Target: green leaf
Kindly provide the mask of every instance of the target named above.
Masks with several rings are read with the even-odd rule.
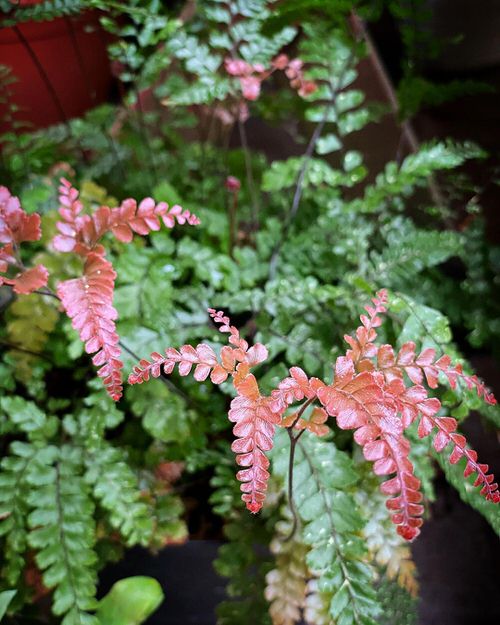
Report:
[[[153,578],[144,576],[135,576],[120,580],[114,584],[109,592],[98,604],[96,615],[100,625],[140,625],[157,609],[164,599],[164,593],[158,581]]]
[[[7,610],[9,605],[17,592],[16,590],[9,590],[0,592],[0,621],[2,620]]]
[[[324,136],[319,138],[316,145],[316,152],[321,155],[330,153],[337,150],[341,149],[342,143],[336,135],[330,133]]]

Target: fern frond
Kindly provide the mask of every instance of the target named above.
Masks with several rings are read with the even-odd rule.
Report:
[[[373,563],[382,569],[387,579],[394,580],[403,588],[415,598],[418,590],[418,582],[416,576],[416,567],[413,561],[409,545],[401,536],[393,531],[393,527],[387,514],[384,496],[377,489],[376,480],[367,477],[369,481],[366,486],[369,492],[363,488],[358,488],[354,495],[356,501],[362,510],[367,521],[363,529],[363,535]]]
[[[17,378],[24,382],[28,382],[32,378],[33,372],[33,364],[40,358],[37,354],[42,353],[51,332],[55,329],[59,314],[56,301],[52,298],[36,297],[38,298],[19,297],[9,306],[7,326],[7,337],[13,348],[8,352],[14,363],[14,370]]]
[[[198,225],[201,221],[193,214],[178,205],[174,205],[169,209],[168,203],[162,202],[156,204],[152,198],[145,198],[137,205],[136,200],[129,198],[123,201],[118,207],[112,208],[101,206],[91,215],[81,213],[83,206],[79,198],[79,193],[66,179],[62,178],[59,190],[60,207],[59,212],[64,221],[57,222],[59,234],[54,237],[53,244],[55,249],[62,252],[73,251],[78,254],[85,256],[93,251],[103,256],[104,250],[98,243],[105,233],[110,232],[119,240],[126,243],[131,241],[134,233],[144,236],[160,229],[160,218],[167,228],[173,228],[176,223],[181,224]]]
[[[40,239],[41,235],[40,222],[41,224],[40,216],[36,213],[28,214],[22,209],[18,198],[11,195],[9,190],[5,186],[0,186],[0,243],[9,244],[18,244],[28,241],[36,241]]]
[[[30,509],[27,500],[30,489],[27,479],[31,464],[38,454],[39,450],[35,445],[15,440],[10,447],[10,454],[5,456],[0,463],[0,536],[4,536],[4,559],[1,576],[9,586],[15,586],[18,582],[25,566],[25,556],[28,546],[28,539],[27,516]],[[8,398],[3,398],[2,405],[3,410],[7,407],[4,402]]]
[[[274,411],[270,398],[261,396],[255,377],[249,373],[251,367],[258,365],[268,357],[267,349],[259,343],[249,348],[248,342],[241,337],[237,328],[230,324],[230,319],[221,311],[209,309],[209,313],[215,323],[220,324],[220,332],[229,334],[229,341],[234,347],[224,346],[221,351],[220,363],[215,353],[208,345],[200,344],[195,348],[186,344],[178,350],[167,348],[165,357],[157,352],[152,353],[152,362],[142,359],[129,376],[129,384],[143,383],[151,377],[158,377],[163,369],[164,373],[170,374],[177,363],[180,375],[188,375],[195,364],[194,378],[199,381],[205,380],[210,374],[212,383],[220,384],[231,374],[238,396],[232,400],[228,418],[236,424],[232,430],[237,438],[231,447],[237,455],[237,463],[245,468],[238,471],[237,478],[241,482],[242,498],[249,510],[255,513],[261,509],[267,486],[269,462],[264,452],[271,449],[275,426],[282,416]]]
[[[306,431],[297,443],[294,471],[294,500],[303,525],[302,534],[303,542],[311,548],[306,558],[311,573],[318,578],[317,585],[322,592],[316,598],[317,608],[316,613],[321,613],[323,604],[325,618],[324,623],[338,622],[359,625],[373,624],[378,613],[378,609],[372,582],[375,575],[368,563],[368,554],[359,533],[365,524],[348,490],[359,479],[348,456],[337,450],[332,442],[324,442]],[[284,479],[288,475],[288,438],[283,431],[279,431],[272,455],[274,471]],[[308,598],[306,602],[306,620],[316,625],[316,620],[309,620],[307,616],[312,616],[312,599]]]
[[[408,457],[410,446],[403,434],[403,425],[398,416],[397,405],[389,394],[385,392],[379,377],[367,371],[356,375],[353,362],[349,357],[339,357],[336,362],[334,383],[319,390],[318,396],[328,413],[336,418],[337,424],[343,429],[355,429],[354,440],[363,447],[363,452],[366,459],[374,462],[374,472],[378,475],[397,475],[380,486],[385,495],[396,495],[386,504],[394,512],[392,520],[398,526],[397,530],[404,538],[413,539],[418,535],[422,520],[423,507],[421,503],[420,482],[414,474],[413,466]]]
[[[93,515],[94,508],[87,489],[81,476],[82,466],[81,453],[78,449],[65,445],[59,448],[46,445],[43,456],[39,455],[30,467],[28,481],[31,487],[28,502],[32,509],[28,519],[31,530],[29,537],[29,545],[36,550],[36,563],[43,572],[43,582],[47,588],[54,588],[52,609],[55,615],[64,615],[62,625],[97,625],[97,619],[87,612],[96,608],[95,594],[96,588],[96,555],[93,549],[95,534]]]
[[[153,532],[153,526],[152,511],[142,498],[137,478],[127,462],[123,452],[105,441],[100,441],[99,445],[86,450],[84,460],[86,469],[84,477],[86,483],[92,486],[94,497],[109,514],[108,518],[111,525],[120,532],[128,545],[140,544],[144,546],[148,545]]]
[[[215,384],[222,384],[230,375],[234,376],[238,371],[240,376],[244,376],[248,369],[261,363],[268,357],[267,348],[258,342],[250,348],[247,342],[240,335],[238,329],[230,324],[230,320],[223,312],[212,309],[207,309],[215,323],[221,324],[219,330],[223,333],[229,333],[229,341],[234,347],[224,346],[221,351],[219,360],[211,347],[205,344],[199,344],[195,348],[189,345],[182,346],[179,351],[173,348],[166,348],[164,357],[156,351],[151,354],[152,361],[143,358],[134,368],[128,379],[130,384],[136,384],[148,381],[150,377],[159,377],[162,371],[168,375],[172,372],[177,364],[180,376],[188,376],[193,366],[195,366],[194,377],[197,381],[204,381],[210,375],[211,381]],[[238,368],[238,362],[247,366]]]
[[[247,509],[256,514],[262,507],[267,488],[269,460],[264,452],[268,451],[272,448],[275,427],[280,421],[280,415],[273,412],[269,398],[261,396],[254,374],[249,374],[242,380],[235,383],[238,396],[232,400],[230,409],[228,414],[229,420],[236,424],[233,429],[233,434],[237,437],[230,448],[237,454],[236,459],[237,463],[244,468],[237,473],[237,479],[241,482],[242,500],[246,503]]]
[[[116,401],[121,398],[122,392],[121,370],[124,364],[119,360],[120,350],[118,343],[119,339],[115,329],[116,310],[112,307],[114,283],[116,275],[111,264],[96,252],[90,252],[87,257],[84,268],[84,274],[82,278],[74,279],[60,282],[57,288],[57,292],[68,315],[72,320],[72,325],[79,333],[81,340],[85,342],[85,351],[90,354],[95,353],[92,359],[93,364],[99,367],[98,373],[111,397]]]
[[[276,557],[275,568],[266,575],[266,582],[265,597],[270,604],[269,611],[274,625],[294,625],[300,621],[305,604],[307,584],[310,574],[305,561],[309,548],[294,537],[288,541],[284,538],[290,536],[292,529],[292,524],[289,519],[283,519],[277,526],[277,533],[270,545],[270,550]]]
[[[10,269],[13,277],[0,276],[0,286],[4,284],[13,287],[14,292],[18,294],[29,294],[46,285],[48,280],[48,270],[42,265],[27,269],[21,263],[18,252],[18,247],[21,243],[29,241],[36,241],[41,238],[40,217],[37,213],[28,214],[23,210],[17,197],[11,195],[9,190],[2,186],[0,190],[0,244],[4,244],[0,249],[0,273],[5,273]]]

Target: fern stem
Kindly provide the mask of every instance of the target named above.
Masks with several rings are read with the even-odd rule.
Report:
[[[290,441],[289,463],[288,472],[288,496],[290,508],[293,519],[293,523],[289,535],[285,538],[283,542],[289,542],[293,537],[298,527],[299,519],[293,496],[293,485],[294,463],[296,447],[298,441],[305,430],[300,431],[295,437],[292,430],[307,408],[309,406],[315,401],[316,397],[314,396],[306,400],[300,408],[294,421],[290,426],[286,428]]]
[[[257,228],[259,223],[259,202],[254,179],[252,166],[246,131],[243,122],[238,117],[238,128],[242,150],[244,155],[246,173],[247,183],[251,197],[252,207],[252,223],[255,228]]]
[[[285,219],[285,221],[280,239],[276,245],[271,256],[269,270],[269,280],[275,278],[280,258],[281,250],[290,230],[291,226],[297,215],[303,193],[303,185],[306,172],[318,141],[328,120],[329,114],[332,109],[336,111],[336,99],[344,77],[355,57],[353,50],[346,61],[338,78],[336,89],[331,89],[331,98],[325,108],[323,116],[321,120],[316,127],[310,139],[303,157],[303,161],[297,179],[291,207]]]

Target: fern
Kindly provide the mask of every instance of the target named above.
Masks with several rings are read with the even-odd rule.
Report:
[[[7,338],[12,347],[9,353],[14,362],[16,377],[23,381],[30,381],[34,363],[38,361],[50,335],[55,329],[59,314],[51,299],[20,297],[9,307],[9,319],[7,323]]]
[[[53,597],[53,612],[57,615],[64,615],[63,625],[91,625],[98,621],[87,612],[96,608],[95,595],[96,575],[95,571],[96,555],[93,549],[95,538],[93,515],[93,505],[81,475],[82,459],[80,450],[64,444],[61,448],[47,446],[42,457],[38,456],[30,468],[28,479],[31,489],[28,501],[32,509],[27,521],[32,529],[28,538],[30,546],[37,550],[36,562],[43,572],[43,580],[46,587],[55,589]]]
[[[8,189],[2,186],[0,190],[0,241],[3,245],[0,249],[0,274],[10,271],[14,274],[11,278],[0,275],[0,285],[5,284],[13,287],[14,292],[20,294],[28,294],[46,285],[48,278],[48,270],[42,265],[26,269],[20,259],[18,246],[23,242],[39,240],[41,236],[40,217],[37,213],[29,215],[23,210],[17,197],[11,195]]]
[[[351,495],[346,490],[359,479],[348,457],[337,450],[332,443],[325,443],[306,432],[298,442],[294,470],[294,497],[299,515],[303,523],[302,539],[311,549],[306,558],[309,568],[318,579],[316,583],[319,591],[320,601],[325,607],[330,620],[344,623],[373,623],[378,613],[378,607],[372,587],[373,572],[368,564],[368,554],[359,533],[365,525]],[[274,470],[285,479],[288,468],[288,452],[285,437],[281,431],[276,444]]]
[[[269,611],[274,625],[293,625],[300,622],[302,613],[305,606],[307,585],[310,574],[305,561],[309,548],[297,540],[287,538],[291,535],[293,526],[290,519],[284,519],[277,525],[275,537],[269,546],[276,559],[275,568],[266,575],[266,582],[265,597],[270,604]]]
[[[44,21],[51,20],[66,15],[73,15],[79,13],[88,7],[88,3],[81,0],[45,0],[32,6],[17,6],[13,7],[11,3],[6,3],[5,11],[11,11],[4,20],[4,25],[8,26],[27,21]]]
[[[235,347],[226,347],[219,360],[209,347],[201,344],[196,349],[185,344],[180,351],[168,348],[165,357],[157,352],[152,353],[153,362],[142,359],[129,376],[129,383],[134,384],[159,376],[162,370],[168,375],[178,363],[180,375],[188,375],[195,364],[195,379],[202,381],[210,375],[213,383],[221,383],[231,374],[237,396],[232,402],[228,418],[237,423],[233,431],[237,438],[231,448],[238,454],[237,463],[246,468],[236,474],[248,509],[255,514],[262,506],[269,477],[269,462],[263,451],[272,450],[275,425],[285,425],[291,433],[308,406],[317,399],[340,428],[355,430],[354,439],[362,447],[365,458],[374,462],[375,475],[394,475],[381,485],[381,491],[390,497],[387,504],[398,533],[409,541],[419,535],[424,508],[421,503],[420,482],[409,459],[410,445],[404,431],[417,421],[420,439],[435,431],[434,446],[437,452],[452,444],[450,462],[455,465],[462,457],[466,458],[465,477],[473,473],[485,499],[494,503],[500,503],[500,493],[492,475],[488,473],[488,466],[477,462],[477,454],[466,446],[465,438],[456,431],[456,419],[437,415],[442,405],[437,398],[431,398],[422,384],[425,380],[430,389],[436,388],[441,373],[454,389],[459,381],[475,391],[486,403],[493,404],[497,401],[477,377],[464,374],[461,365],[451,366],[451,357],[444,355],[437,359],[435,349],[425,349],[417,356],[414,342],[404,343],[397,355],[390,345],[376,345],[377,329],[382,323],[381,315],[387,311],[388,292],[381,290],[368,306],[354,337],[346,335],[345,339],[350,347],[346,355],[336,358],[334,382],[328,385],[316,378],[309,379],[303,370],[297,367],[290,368],[290,377],[283,379],[269,397],[262,396],[256,378],[249,370],[268,358],[267,348],[257,342],[251,349],[223,312],[208,309],[211,316]],[[306,399],[291,424],[283,417],[290,404]],[[291,459],[299,437],[305,430],[305,425],[300,423],[301,432],[295,437],[291,434]]]
[[[16,440],[10,447],[10,454],[5,456],[2,460],[0,466],[0,534],[4,539],[4,561],[1,573],[3,579],[8,586],[15,586],[19,581],[25,566],[25,556],[28,546],[28,530],[26,521],[29,508],[27,500],[30,489],[27,479],[31,464],[35,459],[40,451],[36,446]]]
[[[30,508],[27,501],[30,493],[29,475],[38,460],[47,453],[44,448],[34,442],[14,441],[10,447],[10,454],[4,456],[0,465],[0,536],[4,536],[4,565],[1,576],[9,587],[18,584],[25,565],[25,555],[28,548],[28,537],[27,518]],[[28,402],[19,397],[1,397],[0,402],[0,412],[5,416],[11,432],[16,431],[35,441],[39,438],[47,424],[46,415],[32,402]]]
[[[119,359],[120,354],[119,341],[114,321],[118,315],[112,305],[115,273],[110,262],[94,252],[88,254],[85,264],[83,277],[62,282],[58,286],[58,294],[67,314],[72,320],[74,328],[78,331],[88,354],[97,352],[93,359],[93,364],[100,367],[98,373],[110,395],[115,401],[119,400],[122,394],[121,371],[123,364]]]

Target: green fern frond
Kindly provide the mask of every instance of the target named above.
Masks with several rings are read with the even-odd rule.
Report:
[[[333,442],[326,442],[306,432],[297,443],[294,471],[294,485],[293,496],[298,513],[303,524],[302,541],[311,548],[307,556],[308,567],[317,578],[316,586],[320,602],[328,616],[329,625],[339,622],[348,625],[363,625],[374,624],[379,612],[379,607],[373,587],[374,572],[369,565],[369,557],[361,534],[365,523],[348,489],[359,479],[350,459],[345,453],[337,450]],[[274,472],[286,479],[288,471],[288,436],[281,430],[276,438],[275,448],[272,453]]]
[[[54,590],[52,607],[54,614],[63,616],[62,625],[97,625],[97,619],[88,612],[96,607],[95,595],[96,587],[96,555],[94,548],[95,537],[94,508],[89,491],[82,477],[83,463],[81,450],[67,445],[60,447],[46,446],[30,465],[27,480],[31,488],[27,500],[32,510],[27,520],[31,529],[28,539],[29,545],[36,550],[35,561],[42,571],[45,586]]]

